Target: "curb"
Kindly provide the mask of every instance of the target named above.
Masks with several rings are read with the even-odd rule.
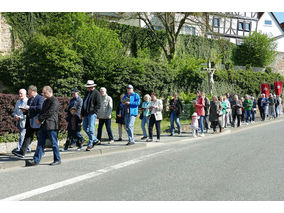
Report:
[[[60,152],[62,161],[62,163],[72,160],[80,158],[85,158],[89,157],[100,156],[115,153],[123,151],[129,151],[135,149],[141,149],[146,148],[147,145],[144,143],[137,143],[134,145],[128,146],[124,146],[124,145],[108,148],[102,149],[97,146],[98,147],[95,146],[91,151],[87,152],[84,150],[76,152],[72,151],[68,152]],[[30,159],[32,159],[32,156],[27,157],[23,159],[16,157],[11,154],[7,153],[9,154],[1,154],[6,156],[7,158],[7,162],[4,161],[0,162],[0,171],[7,170],[5,169],[21,168],[25,167],[25,160]],[[48,156],[43,156],[43,157],[40,163],[42,165],[46,165],[51,162],[53,161],[53,156],[52,151],[48,151]],[[12,159],[14,159],[14,161],[8,161]]]

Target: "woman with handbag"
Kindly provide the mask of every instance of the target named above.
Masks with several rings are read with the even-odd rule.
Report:
[[[146,94],[144,97],[144,102],[142,104],[141,110],[142,110],[139,117],[141,120],[141,126],[143,133],[143,138],[142,136],[141,140],[147,139],[148,135],[147,137],[147,132],[145,126],[147,123],[147,130],[149,127],[149,119],[151,114],[149,110],[149,109],[151,105],[151,98],[149,94]]]
[[[221,102],[219,101],[218,100],[217,96],[213,96],[213,100],[210,102],[210,106],[209,121],[211,122],[213,129],[213,133],[211,134],[216,134],[216,128],[218,125],[221,133],[222,131],[222,127],[220,121],[221,119],[219,118],[223,115]]]
[[[153,128],[154,124],[155,124],[157,132],[157,138],[156,142],[159,142],[160,140],[160,124],[163,118],[162,114],[163,106],[162,100],[158,99],[157,100],[157,95],[154,91],[151,96],[151,106],[149,109],[151,113],[149,124],[149,139],[147,139],[147,142],[152,142],[153,140]]]

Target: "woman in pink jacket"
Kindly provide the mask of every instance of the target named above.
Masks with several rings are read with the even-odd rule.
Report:
[[[199,120],[199,126],[201,130],[201,137],[205,136],[204,133],[204,126],[203,121],[205,114],[205,108],[204,110],[205,104],[205,98],[200,91],[198,91],[196,92],[197,98],[197,103],[195,104],[194,105],[196,109],[196,112],[200,118],[199,118],[198,122]]]

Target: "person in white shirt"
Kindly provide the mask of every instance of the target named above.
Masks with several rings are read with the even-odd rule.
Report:
[[[21,109],[22,108],[24,108],[27,104],[28,99],[27,96],[27,91],[24,89],[20,89],[19,92],[19,99],[16,103],[14,110],[13,116],[15,119],[17,123],[17,127],[19,130],[20,137],[19,140],[18,145],[16,149],[16,151],[19,151],[23,143],[25,137],[26,131],[25,126],[26,120],[26,116]],[[28,150],[29,153],[31,150],[29,145]]]
[[[163,118],[162,115],[163,105],[162,100],[158,99],[157,100],[157,95],[154,91],[151,96],[151,105],[149,109],[151,113],[149,124],[149,139],[147,139],[147,142],[152,142],[153,140],[153,128],[154,124],[155,124],[157,132],[157,138],[156,142],[159,142],[160,140],[160,124]]]

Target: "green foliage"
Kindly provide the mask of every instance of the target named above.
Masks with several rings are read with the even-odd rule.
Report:
[[[244,42],[236,48],[233,54],[234,54],[234,58],[235,64],[244,66],[248,65],[254,67],[263,67],[267,66],[272,63],[275,57],[276,51],[276,44],[273,39],[269,38],[268,35],[255,32],[254,32],[247,37],[244,37]]]
[[[186,55],[182,57],[175,57],[172,61],[170,65],[175,71],[176,76],[175,80],[175,84],[178,84],[178,88],[181,90],[185,90],[186,92],[191,91],[197,90],[200,86],[203,80],[206,75],[206,73],[202,72],[200,68],[205,67],[201,64],[205,61],[201,59],[197,59],[188,55]]]
[[[224,64],[231,63],[232,56],[232,52],[235,47],[236,46],[229,41],[222,39],[215,40],[193,35],[180,35],[179,39],[178,46],[177,56],[185,55],[189,55],[193,57],[200,58],[201,58],[207,61],[212,55],[212,50],[214,50],[215,51],[217,56],[221,58],[221,62]]]
[[[125,54],[129,51],[133,57],[137,57],[138,55],[138,51],[148,49],[150,54],[151,58],[160,58],[162,50],[158,42],[152,36],[151,32],[147,29],[139,27],[122,24],[117,23],[113,22],[111,22],[106,26],[114,31],[115,31],[123,45]],[[164,42],[164,46],[166,43],[166,36],[164,31],[157,31],[159,38]]]
[[[278,79],[282,81],[284,80],[284,77],[279,74],[273,73],[269,74],[264,72],[255,72],[251,70],[235,70],[229,69],[231,70],[222,70],[216,71],[214,78],[216,80],[215,85],[217,85],[219,81],[220,82],[227,82],[227,84],[231,84],[235,86],[236,90],[236,93],[246,94],[257,95],[260,93],[260,85],[265,82],[271,84],[272,84]]]

